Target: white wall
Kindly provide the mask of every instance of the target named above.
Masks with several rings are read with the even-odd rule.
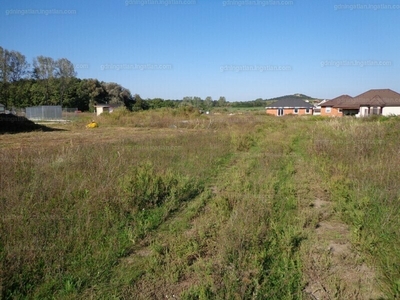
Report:
[[[369,109],[368,107],[360,106],[359,112],[359,116],[363,117],[364,116],[368,116],[368,112],[367,110],[367,114],[365,114],[365,109],[369,110],[367,109]]]
[[[394,107],[384,107],[382,111],[382,115],[386,116],[394,114],[392,115],[400,115],[400,107],[398,106]]]

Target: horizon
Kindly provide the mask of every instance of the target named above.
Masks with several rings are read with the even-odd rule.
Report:
[[[393,0],[375,2],[368,0],[353,4],[346,4],[331,0],[321,3],[310,0],[299,1],[285,0],[233,0],[210,2],[199,0],[130,0],[97,2],[91,1],[79,2],[75,0],[67,3],[59,1],[44,0],[37,4],[24,0],[15,3],[7,0],[0,3],[0,23],[5,30],[0,39],[0,46],[9,50],[15,50],[26,56],[27,61],[31,64],[34,58],[41,55],[56,59],[66,58],[74,64],[78,79],[94,78],[100,81],[117,83],[144,98],[181,99],[186,96],[211,97],[214,101],[223,96],[230,102],[270,99],[287,95],[302,94],[319,99],[332,99],[343,94],[355,96],[371,89],[389,89],[400,91],[400,85],[396,77],[400,70],[397,62],[400,30],[399,22],[400,4]]]

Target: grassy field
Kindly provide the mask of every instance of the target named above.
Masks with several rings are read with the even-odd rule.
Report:
[[[400,169],[400,120],[396,118],[372,118],[359,120],[351,118],[326,119],[318,117],[272,117],[261,113],[200,115],[191,110],[164,110],[133,113],[121,111],[95,118],[99,128],[86,129],[84,125],[94,117],[88,114],[81,115],[68,124],[47,125],[60,130],[0,135],[0,287],[2,299],[327,299],[394,299],[400,297],[400,221],[399,217]]]

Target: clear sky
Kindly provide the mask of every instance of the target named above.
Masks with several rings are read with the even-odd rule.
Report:
[[[101,81],[116,82],[145,98],[181,99],[186,96],[211,97],[215,100],[224,95],[228,101],[243,101],[269,98],[296,93],[302,93],[313,97],[330,99],[343,94],[354,96],[372,88],[390,88],[400,93],[400,0],[359,0],[355,1],[343,0],[254,0],[232,1],[202,0],[37,0],[1,0],[0,5],[0,47],[21,52],[31,64],[33,58],[41,55],[55,58],[67,58],[74,64],[79,78],[96,78]]]

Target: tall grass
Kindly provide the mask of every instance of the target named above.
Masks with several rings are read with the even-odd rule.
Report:
[[[165,298],[196,299],[302,299],[305,285],[301,249],[310,232],[304,228],[307,216],[304,212],[315,196],[314,181],[319,175],[334,205],[335,213],[352,227],[353,243],[369,262],[380,270],[386,294],[391,298],[400,297],[399,245],[399,184],[400,165],[398,160],[400,123],[396,118],[372,120],[309,118],[274,118],[260,114],[238,115],[201,115],[194,111],[166,110],[131,113],[122,110],[95,118],[99,125],[99,140],[84,144],[41,145],[39,140],[37,147],[0,150],[1,171],[0,184],[0,246],[2,298],[7,299],[108,299],[112,298],[158,299]],[[68,127],[70,132],[48,133],[53,135],[78,133],[90,116],[83,116]],[[102,127],[116,133],[111,142],[105,142],[101,137]],[[127,135],[123,128],[138,127],[137,136]],[[317,162],[317,167],[309,165],[310,161]]]
[[[299,249],[302,240],[301,229],[302,223],[297,220],[297,199],[292,192],[294,188],[293,165],[295,156],[285,155],[282,151],[292,152],[292,138],[287,138],[283,132],[275,132],[274,128],[284,125],[285,121],[274,120],[270,122],[265,119],[265,123],[257,126],[250,131],[243,133],[237,131],[232,132],[231,147],[233,153],[228,164],[217,172],[202,194],[175,219],[170,221],[147,246],[133,254],[124,272],[131,269],[140,269],[144,272],[139,276],[132,274],[130,284],[120,284],[119,289],[125,298],[154,299],[177,296],[183,299],[286,299],[301,298],[303,285]],[[278,156],[284,159],[278,160]]]
[[[329,179],[328,189],[331,197],[335,202],[335,209],[352,228],[354,246],[366,254],[370,264],[378,267],[385,293],[391,298],[400,298],[400,257],[396,251],[400,246],[400,233],[398,229],[400,225],[398,214],[400,210],[400,162],[398,154],[400,150],[399,137],[400,122],[398,118],[368,118],[363,120],[346,119],[320,123],[318,130],[314,132],[314,144],[312,153],[319,156],[321,169]]]
[[[182,202],[189,201],[202,192],[210,164],[215,163],[230,150],[229,135],[216,137],[207,133],[196,132],[185,135],[161,138],[149,138],[141,144],[136,143],[134,138],[123,137],[120,142],[104,144],[53,147],[46,149],[22,149],[18,151],[3,149],[1,153],[1,230],[0,255],[2,262],[2,298],[16,298],[76,297],[86,290],[108,281],[111,269],[121,257],[126,256],[133,244],[144,238],[168,218],[173,211],[177,210]]]

